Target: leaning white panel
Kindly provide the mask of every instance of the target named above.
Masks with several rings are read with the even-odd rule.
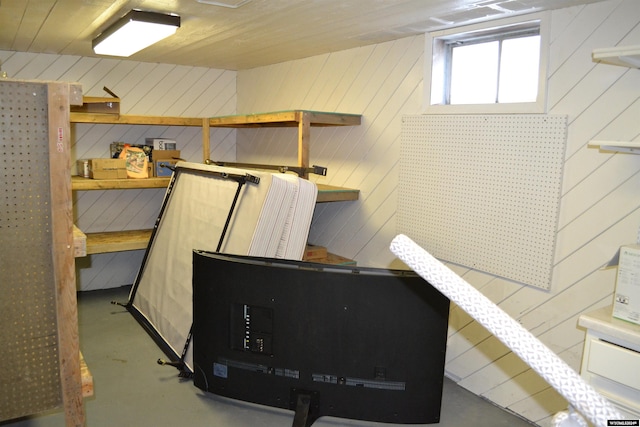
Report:
[[[238,182],[219,176],[226,174],[238,176],[248,174],[260,179],[258,184],[247,182],[242,186],[219,252],[232,254],[276,257],[276,250],[283,235],[288,214],[297,190],[297,182],[266,172],[182,162],[177,165],[173,183],[165,196],[164,209],[159,218],[144,260],[131,293],[128,308],[157,338],[177,356],[181,355],[189,336],[192,320],[192,253],[194,249],[216,251],[231,207],[239,187]],[[184,358],[185,366],[191,370],[192,358],[190,348]],[[295,234],[303,237],[305,242],[308,235],[308,226],[305,234],[303,230]],[[307,204],[306,209],[313,211],[313,206]],[[275,239],[275,244],[270,244],[271,239]]]

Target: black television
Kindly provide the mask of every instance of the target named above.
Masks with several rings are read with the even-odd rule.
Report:
[[[196,250],[193,254],[193,343],[194,383],[198,388],[221,396],[294,411],[292,425],[296,427],[309,426],[321,416],[400,424],[426,424],[439,422],[442,394],[449,305],[449,300],[412,271],[326,265],[317,263],[224,254]]]

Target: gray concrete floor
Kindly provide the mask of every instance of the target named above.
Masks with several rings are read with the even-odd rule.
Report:
[[[158,365],[155,361],[164,355],[142,328],[124,308],[109,303],[113,300],[124,303],[128,300],[129,287],[79,293],[79,313],[81,350],[94,379],[94,396],[85,400],[86,427],[161,427],[165,426],[216,427],[274,427],[291,426],[294,412],[264,407],[219,397],[196,388],[190,380],[179,379],[176,369]],[[530,423],[485,401],[445,378],[440,423],[435,425],[446,427],[472,426],[477,427],[532,427]],[[1,427],[57,427],[66,425],[63,413],[57,412],[1,423]],[[390,427],[394,425],[321,417],[312,427],[358,426],[363,427],[383,426]]]

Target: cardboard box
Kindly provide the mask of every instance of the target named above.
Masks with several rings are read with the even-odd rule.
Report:
[[[89,177],[93,179],[127,179],[126,160],[124,159],[118,159],[96,158],[94,159],[89,159]]]
[[[640,245],[625,245],[620,248],[618,269],[616,281],[616,287],[614,295],[613,313],[613,317],[635,323],[640,325]]]
[[[79,106],[73,105],[69,106],[71,112],[108,114],[119,115],[120,111],[120,99],[112,97],[111,98],[99,97],[83,97],[83,104]]]
[[[171,139],[157,138],[145,138],[145,145],[153,147],[154,150],[177,150],[177,145],[176,141]]]
[[[158,160],[153,162],[155,167],[154,172],[154,176],[159,177],[170,177],[173,172],[172,168],[181,160],[173,160],[165,159],[163,160]]]
[[[76,161],[77,167],[77,174],[78,176],[86,178],[90,178],[89,159],[80,159]]]
[[[152,159],[153,161],[160,160],[180,160],[180,154],[181,154],[180,150],[158,150],[154,149],[152,152]]]
[[[162,177],[171,176],[172,170],[163,166],[175,166],[176,163],[181,160],[180,157],[180,150],[156,150],[154,149],[152,153],[153,165],[153,176]]]

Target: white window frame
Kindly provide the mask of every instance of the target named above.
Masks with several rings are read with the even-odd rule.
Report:
[[[550,34],[550,12],[543,12],[455,28],[433,32],[425,34],[424,98],[423,113],[428,114],[497,114],[520,113],[546,113],[547,72]],[[443,99],[443,94],[445,90],[446,46],[446,41],[455,38],[460,35],[471,36],[475,33],[482,34],[497,32],[503,27],[505,31],[530,22],[538,22],[540,26],[540,52],[538,90],[536,102],[477,104],[437,104],[431,99]]]

